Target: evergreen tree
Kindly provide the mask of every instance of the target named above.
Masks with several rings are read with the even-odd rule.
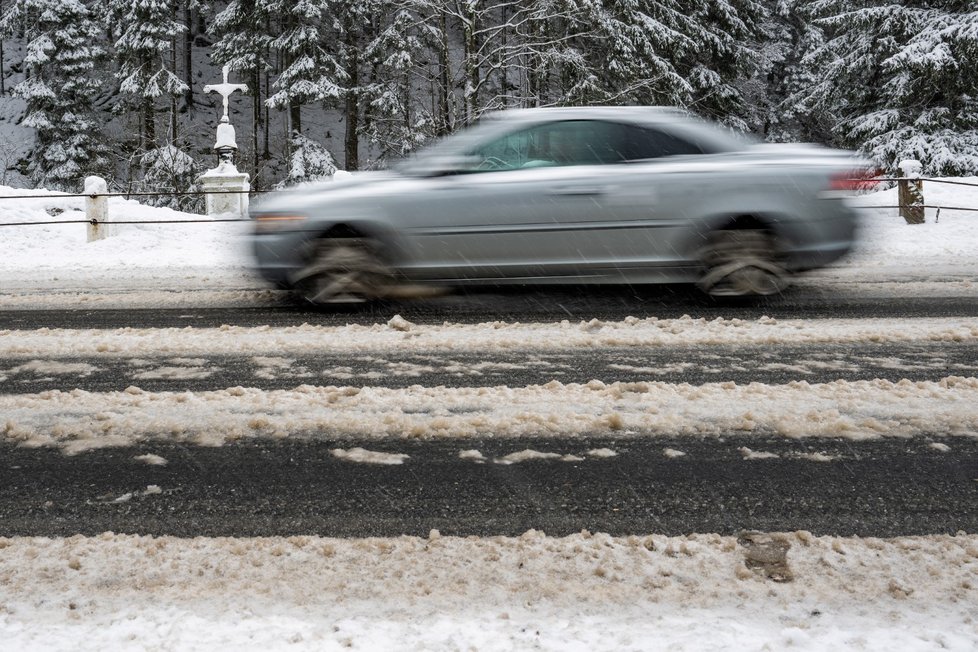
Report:
[[[271,42],[272,47],[276,48],[283,60],[283,69],[273,85],[278,89],[266,102],[272,108],[289,109],[290,132],[302,132],[301,107],[308,103],[321,103],[341,96],[344,72],[335,55],[335,44],[329,48],[325,36],[325,32],[333,15],[331,10],[344,3],[332,0],[261,0],[265,9],[280,25],[281,31]]]
[[[766,39],[757,46],[762,59],[761,76],[752,79],[756,85],[751,94],[755,104],[761,109],[760,122],[764,125],[759,130],[767,140],[774,142],[804,141],[809,142],[830,142],[833,117],[823,106],[800,103],[798,97],[818,82],[818,71],[804,62],[813,52],[824,45],[824,33],[820,26],[812,22],[805,8],[808,0],[768,0],[770,7],[764,27]]]
[[[150,199],[151,204],[188,212],[200,212],[203,207],[203,199],[200,195],[179,194],[200,191],[198,179],[204,169],[190,156],[171,143],[144,153],[141,162],[145,171],[139,187],[140,192],[157,192],[164,193]]]
[[[124,98],[121,106],[138,111],[141,124],[140,151],[145,152],[157,147],[156,113],[158,99],[179,97],[187,90],[187,86],[176,73],[174,52],[175,38],[185,30],[185,26],[174,19],[175,11],[172,0],[107,0],[106,14],[119,35],[114,44],[115,55],[118,66],[119,89]],[[172,132],[167,141],[176,137]],[[176,110],[171,101],[171,112]]]
[[[704,38],[703,30],[685,14],[678,0],[605,0],[588,6],[587,22],[594,26],[594,31],[589,35],[587,47],[591,84],[579,86],[571,101],[577,103],[685,105],[691,100],[694,88],[677,64],[695,55]]]
[[[822,81],[797,95],[798,102],[809,107],[822,104],[836,117],[835,143],[856,149],[892,170],[901,159],[912,158],[920,160],[929,174],[978,174],[978,66],[978,10],[967,0],[934,0],[923,5],[916,3],[895,4],[878,0],[822,0],[809,7],[829,37],[806,61],[818,74]]]
[[[406,0],[393,11],[374,19],[387,21],[377,25],[378,34],[364,48],[368,78],[359,90],[365,106],[364,124],[361,131],[380,152],[380,157],[404,157],[437,133],[437,121],[431,110],[426,110],[424,104],[418,101],[419,92],[415,88],[421,66],[428,50],[426,43],[425,16],[418,11],[424,8],[412,0]]]
[[[26,102],[27,107],[23,125],[37,129],[37,144],[29,164],[30,177],[36,185],[64,190],[76,190],[84,176],[103,173],[108,164],[107,151],[100,136],[98,122],[93,113],[93,102],[101,86],[94,74],[97,61],[104,51],[98,46],[99,29],[85,3],[80,0],[15,0],[2,18],[2,28],[6,34],[22,30],[28,42],[24,62],[26,79],[15,87],[14,93]]]
[[[277,186],[281,188],[302,183],[330,179],[337,170],[334,158],[327,148],[300,133],[295,132],[292,139],[287,178]]]
[[[690,16],[692,29],[688,32],[695,42],[695,50],[681,52],[683,75],[693,88],[691,106],[698,114],[720,121],[740,130],[751,131],[759,127],[741,91],[745,80],[758,73],[761,64],[758,54],[752,46],[764,37],[762,27],[766,12],[762,4],[754,0],[685,0],[684,13]]]

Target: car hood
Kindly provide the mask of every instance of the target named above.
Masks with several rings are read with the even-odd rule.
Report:
[[[391,172],[364,172],[350,175],[341,179],[301,184],[268,194],[251,206],[250,213],[289,212],[298,212],[321,203],[325,200],[330,200],[375,193],[382,186],[402,184],[404,179],[401,175]]]

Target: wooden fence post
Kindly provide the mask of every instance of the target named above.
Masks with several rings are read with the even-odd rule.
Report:
[[[905,220],[907,224],[925,224],[925,213],[923,191],[923,182],[920,178],[922,166],[918,160],[903,160],[898,164],[901,178],[898,182],[898,192],[899,198],[898,202],[900,214]]]
[[[90,222],[87,227],[87,241],[90,242],[102,239],[108,236],[108,199],[104,196],[107,191],[107,184],[105,180],[96,176],[85,177],[84,189],[86,210],[86,217]]]

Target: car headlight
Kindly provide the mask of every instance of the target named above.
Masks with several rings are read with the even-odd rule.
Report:
[[[266,233],[276,231],[293,226],[307,219],[307,216],[296,214],[284,214],[271,213],[267,214],[259,214],[254,217],[255,229],[255,233]]]

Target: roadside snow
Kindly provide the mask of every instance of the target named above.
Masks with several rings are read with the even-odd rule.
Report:
[[[713,535],[615,537],[587,532],[557,539],[532,530],[518,538],[455,538],[432,532],[428,538],[360,539],[349,540],[308,537],[242,539],[147,537],[107,534],[93,538],[0,538],[0,635],[5,650],[218,649],[360,650],[496,650],[533,649],[565,651],[670,649],[678,652],[706,650],[955,650],[963,652],[978,648],[978,537],[961,535],[878,539],[815,537],[806,532],[761,537],[788,550],[779,574],[751,540]],[[771,578],[785,573],[793,580],[781,583]]]
[[[935,382],[841,381],[819,384],[795,381],[784,385],[713,383],[698,386],[657,382],[563,384],[556,381],[537,386],[459,388],[414,386],[402,389],[367,387],[301,386],[293,390],[265,390],[237,387],[219,391],[150,393],[133,386],[122,392],[51,391],[20,395],[0,395],[0,439],[30,446],[58,446],[70,452],[158,439],[214,446],[248,437],[347,437],[363,440],[536,436],[560,438],[594,435],[628,438],[664,435],[710,436],[771,435],[793,438],[834,437],[858,440],[885,437],[907,437],[936,433],[952,436],[978,436],[978,378],[951,377]]]
[[[98,356],[182,356],[226,353],[262,357],[271,369],[283,364],[274,357],[316,353],[412,351],[422,353],[429,351],[559,350],[570,348],[680,346],[720,344],[755,345],[813,343],[871,343],[921,341],[942,342],[975,342],[978,338],[978,318],[952,317],[914,319],[910,325],[905,319],[800,319],[778,320],[767,317],[751,320],[717,318],[710,320],[685,316],[678,319],[639,318],[631,317],[615,322],[567,322],[531,324],[498,322],[474,324],[415,325],[406,333],[383,324],[330,327],[305,324],[293,327],[254,327],[222,326],[218,328],[0,330],[0,359],[39,357]],[[432,368],[401,369],[406,373],[419,373]],[[496,362],[485,366],[499,368]]]

